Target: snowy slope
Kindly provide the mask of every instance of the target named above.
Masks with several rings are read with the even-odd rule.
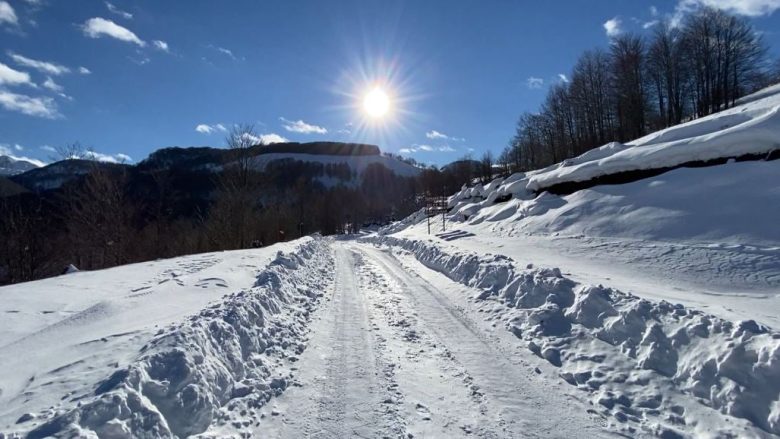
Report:
[[[0,176],[9,176],[18,174],[43,166],[44,164],[38,161],[6,155],[0,155]]]
[[[93,272],[78,272],[54,278],[0,288],[0,424],[0,432],[31,431],[30,437],[86,435],[91,431],[102,437],[113,431],[137,436],[145,434],[157,437],[173,434],[184,435],[200,432],[219,416],[221,402],[248,386],[273,381],[276,356],[297,347],[308,309],[316,303],[317,289],[327,286],[328,252],[319,239],[306,238],[262,249],[205,254],[131,265]],[[270,349],[274,344],[281,344],[285,348]],[[271,393],[279,386],[272,383]]]
[[[780,149],[780,86],[773,86],[742,99],[744,103],[727,110],[653,133],[624,145],[614,142],[584,153],[580,156],[523,176],[523,189],[536,193],[558,184],[587,181],[592,179],[622,172],[668,168],[690,163],[750,155],[765,155]]]
[[[445,232],[440,216],[432,219],[430,235],[425,217],[418,213],[367,238],[476,290],[472,305],[490,321],[514,334],[522,345],[557,368],[560,379],[587,395],[597,412],[611,418],[617,428],[632,436],[638,431],[669,437],[685,436],[706,437],[767,437],[780,434],[780,284],[780,160],[733,161],[706,167],[677,167],[684,164],[743,156],[766,157],[780,147],[780,87],[773,87],[743,100],[738,107],[653,134],[624,145],[612,143],[546,169],[513,175],[482,186],[466,187],[451,197]],[[562,196],[545,192],[544,188],[628,171],[652,169],[668,171],[623,184],[595,185]]]

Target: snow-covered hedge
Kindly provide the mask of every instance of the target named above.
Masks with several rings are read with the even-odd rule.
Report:
[[[531,351],[558,367],[562,379],[588,393],[599,412],[627,425],[638,425],[646,431],[672,438],[677,431],[716,436],[743,426],[746,435],[780,434],[780,335],[752,321],[730,322],[678,304],[648,301],[620,291],[600,286],[581,285],[563,276],[559,269],[521,268],[506,256],[482,255],[466,252],[449,253],[445,248],[429,242],[381,236],[367,238],[376,243],[397,246],[411,252],[420,262],[458,282],[482,291],[475,299],[478,305],[498,301],[508,306],[502,316],[508,329],[525,342]],[[712,409],[750,422],[717,415]]]
[[[142,350],[137,359],[126,367],[119,369],[97,386],[93,395],[84,398],[77,408],[58,415],[31,431],[27,438],[62,437],[157,438],[184,437],[204,432],[213,423],[227,422],[229,414],[220,408],[239,400],[248,407],[261,407],[274,395],[281,393],[287,386],[286,377],[275,375],[274,365],[278,358],[300,354],[304,348],[303,339],[310,313],[333,278],[333,259],[330,249],[322,239],[315,239],[299,247],[299,251],[289,254],[280,253],[267,269],[260,273],[253,288],[232,294],[184,321],[160,331]]]

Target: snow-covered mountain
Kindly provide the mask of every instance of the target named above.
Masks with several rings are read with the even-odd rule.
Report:
[[[40,167],[40,164],[34,163],[30,161],[5,155],[0,155],[0,176],[10,176],[20,174],[33,169]]]
[[[94,161],[90,160],[71,159],[56,162],[40,167],[36,167],[27,171],[13,176],[11,180],[31,191],[42,191],[59,188],[66,182],[71,181],[90,172],[97,167],[107,169],[115,169],[127,166],[111,163]]]

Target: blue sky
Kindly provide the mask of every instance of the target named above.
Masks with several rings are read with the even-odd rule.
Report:
[[[484,150],[500,151],[511,137],[516,119],[523,112],[537,109],[549,85],[567,74],[583,49],[608,45],[608,32],[643,32],[654,20],[681,12],[697,3],[711,3],[752,18],[776,57],[780,46],[780,0],[675,0],[643,2],[633,0],[561,1],[459,0],[439,1],[254,1],[0,0],[0,152],[48,161],[53,147],[77,141],[109,160],[139,161],[158,148],[172,146],[224,145],[224,130],[236,123],[252,123],[263,139],[301,141],[331,140],[376,143],[385,151],[401,152],[423,162],[445,164],[469,152],[478,157]],[[386,118],[368,119],[361,105],[364,94],[377,86],[386,91],[392,104]]]

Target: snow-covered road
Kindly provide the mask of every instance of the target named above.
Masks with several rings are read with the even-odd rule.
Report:
[[[548,365],[520,356],[515,338],[502,328],[496,329],[472,317],[465,303],[464,287],[418,264],[404,265],[392,254],[367,245],[353,242],[335,242],[336,284],[330,303],[324,305],[312,327],[313,336],[306,351],[295,364],[300,372],[294,385],[268,407],[269,423],[261,422],[254,434],[265,437],[547,437],[606,436],[597,417],[588,413],[588,404],[568,394],[558,378],[542,372]]]

